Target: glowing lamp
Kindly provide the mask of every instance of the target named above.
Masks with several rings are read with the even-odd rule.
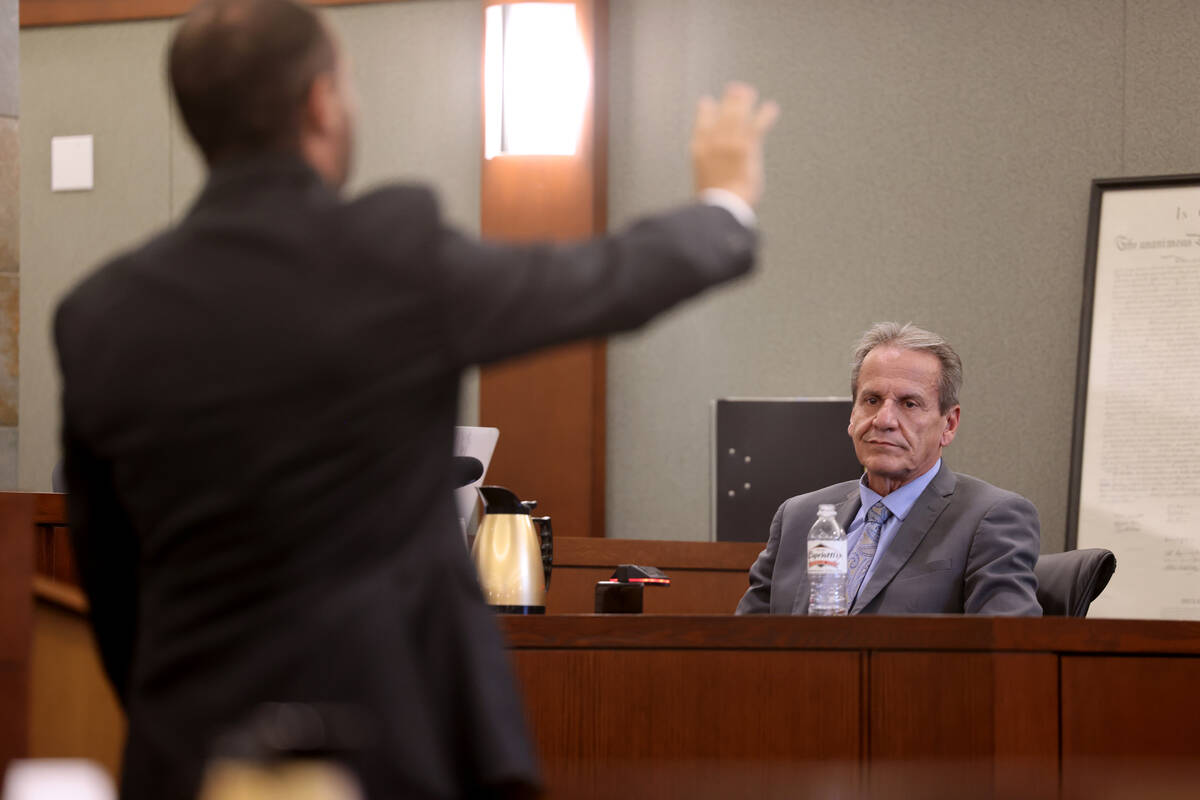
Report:
[[[487,159],[511,155],[574,155],[578,148],[590,85],[589,64],[573,3],[532,2],[489,6],[486,10],[484,68],[485,114],[485,155]]]

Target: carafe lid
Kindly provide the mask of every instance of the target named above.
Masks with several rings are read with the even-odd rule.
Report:
[[[522,502],[515,493],[508,489],[500,486],[482,486],[479,490],[483,498],[485,506],[485,514],[515,514],[530,515],[530,504]]]

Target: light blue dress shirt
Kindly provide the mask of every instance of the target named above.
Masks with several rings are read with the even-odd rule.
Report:
[[[863,588],[869,583],[878,565],[919,496],[926,489],[941,467],[942,461],[940,457],[930,470],[884,497],[878,494],[867,486],[865,474],[860,481],[859,491],[862,504],[847,531],[847,553],[852,552],[861,537],[867,512],[876,503],[882,499],[890,514],[881,531],[879,540],[873,560],[862,582]]]

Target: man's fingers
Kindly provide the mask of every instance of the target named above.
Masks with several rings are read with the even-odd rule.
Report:
[[[722,98],[722,111],[725,115],[743,118],[748,118],[757,102],[757,91],[750,85],[736,81],[726,84]]]
[[[780,111],[779,105],[774,101],[769,101],[764,102],[758,109],[753,121],[753,125],[757,133],[764,134],[772,128],[778,118]]]
[[[695,123],[695,131],[703,131],[712,127],[715,122],[717,115],[717,103],[712,97],[705,95],[698,101]]]

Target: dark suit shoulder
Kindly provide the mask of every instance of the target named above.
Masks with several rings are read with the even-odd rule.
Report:
[[[174,231],[170,230],[159,234],[136,248],[125,251],[113,257],[94,268],[75,284],[59,302],[55,314],[54,324],[56,336],[60,336],[63,325],[76,324],[84,318],[103,319],[112,308],[120,303],[131,276],[141,265],[153,260],[152,254],[163,249],[174,235]]]
[[[343,205],[340,210],[340,228],[361,243],[370,243],[379,251],[394,255],[415,250],[425,245],[441,230],[439,206],[435,194],[429,187],[413,184],[391,184],[373,190]]]

